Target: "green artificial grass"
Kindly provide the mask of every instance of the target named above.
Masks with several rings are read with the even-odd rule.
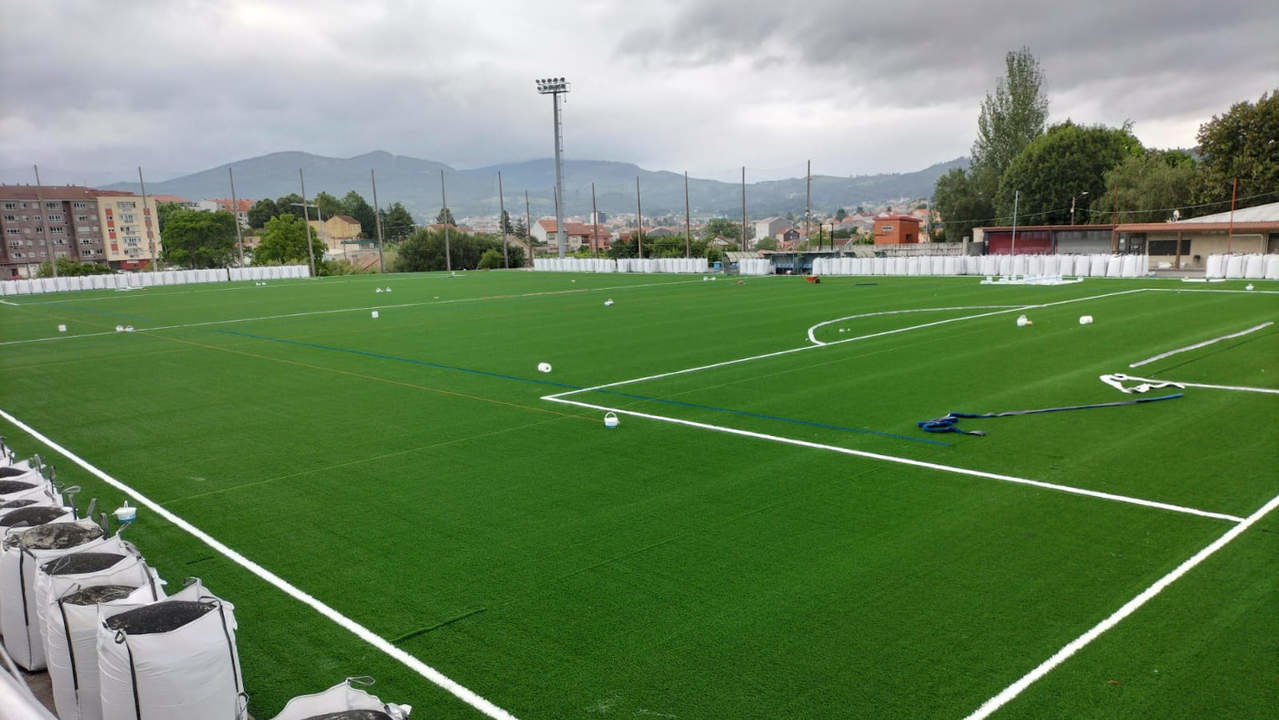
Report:
[[[808,327],[844,316],[910,309],[1035,304],[1106,295],[1081,302],[1001,313],[998,308],[876,315],[829,324],[815,331],[824,343],[948,320],[954,322],[571,395],[570,400],[1246,516],[1279,492],[1276,396],[1189,388],[1182,399],[1137,406],[960,422],[987,437],[923,434],[914,422],[956,411],[1016,410],[1128,399],[1096,379],[1108,372],[1209,383],[1279,388],[1279,332],[1276,327],[1130,370],[1127,363],[1277,318],[1279,295],[1124,290],[1185,288],[1179,282],[1094,280],[1062,287],[981,287],[974,278],[749,279],[495,272],[358,277],[21,297],[0,308],[0,408],[517,717],[963,717],[1223,533],[1230,522],[630,417],[607,431],[599,411],[541,400],[542,396],[808,345]],[[1268,518],[1004,708],[996,717],[1199,717],[1220,706],[1232,717],[1270,717],[1279,701],[1274,672],[1275,518]],[[269,718],[294,696],[369,673],[384,700],[411,703],[423,717],[478,717],[473,709],[146,510],[127,534],[172,584],[194,574],[235,606],[251,712]],[[0,426],[23,454],[40,452],[108,509],[125,498],[4,422]],[[1014,326],[1023,311],[1035,325]]]

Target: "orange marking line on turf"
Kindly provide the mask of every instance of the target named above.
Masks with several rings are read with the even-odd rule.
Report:
[[[498,400],[470,394],[447,390],[348,371],[331,368],[244,351],[214,346],[188,340],[156,335],[166,340],[197,346],[202,348],[267,360],[368,380],[406,387],[424,391],[463,398],[525,410],[571,418],[590,420],[586,415],[572,413],[564,413],[545,408]]]

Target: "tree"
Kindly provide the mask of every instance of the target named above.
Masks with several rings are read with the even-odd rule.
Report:
[[[446,269],[445,244],[442,231],[419,229],[401,244],[393,267],[395,272],[409,272],[438,271]],[[451,231],[449,247],[451,266],[455,269],[467,268],[472,269],[479,268],[484,257],[491,251],[496,255],[496,267],[504,267],[500,238]],[[523,265],[524,258],[522,249],[511,245],[509,251],[512,267]]]
[[[834,217],[837,222],[842,222],[846,218],[848,214],[845,209],[841,207],[836,212]]]
[[[311,202],[318,208],[321,218],[326,219],[343,213],[342,203],[333,195],[324,191],[320,191]]]
[[[528,236],[528,230],[523,219],[517,219],[514,230],[514,234],[521,240],[527,240]]]
[[[998,81],[994,94],[987,93],[981,107],[978,123],[978,135],[971,149],[971,169],[985,190],[992,192],[1015,157],[1044,131],[1048,109],[1048,100],[1042,89],[1044,78],[1036,59],[1027,47],[1006,54],[1006,76]]]
[[[760,239],[754,243],[754,249],[759,250],[776,250],[778,246],[777,241],[771,237],[766,237]]]
[[[1241,102],[1232,106],[1229,111],[1202,124],[1197,133],[1202,171],[1197,189],[1197,200],[1202,203],[1230,202],[1234,179],[1238,178],[1238,195],[1245,198],[1263,194],[1267,196],[1247,199],[1239,203],[1240,207],[1276,201],[1273,194],[1279,187],[1279,89],[1262,94],[1257,103]],[[1217,212],[1222,208],[1205,208],[1203,212]]]
[[[478,267],[481,269],[498,269],[504,267],[504,259],[501,251],[493,248],[485,250],[480,259]]]
[[[958,242],[973,236],[973,228],[989,223],[994,213],[993,198],[983,195],[972,175],[959,168],[953,168],[937,180],[932,201],[934,207],[943,220],[934,230],[933,242]]]
[[[361,235],[366,238],[377,238],[376,217],[374,210],[357,191],[351,190],[341,200],[341,213],[350,216],[359,222],[361,227]]]
[[[1192,204],[1197,174],[1193,158],[1181,151],[1150,151],[1141,156],[1127,157],[1118,165],[1105,174],[1102,194],[1093,198],[1090,211],[1080,220],[1092,222],[1109,222],[1116,207],[1121,213],[1118,219],[1124,222],[1162,222],[1170,219],[1173,209],[1182,208]]]
[[[303,217],[302,198],[296,193],[290,193],[276,200],[276,213],[270,217],[277,217],[287,213],[292,215],[297,218]],[[314,218],[315,214],[313,211],[307,210],[309,217]],[[265,227],[265,221],[262,226]]]
[[[1100,125],[1085,127],[1067,121],[1053,127],[1018,154],[1003,175],[995,199],[995,210],[1002,225],[1013,216],[1015,193],[1019,193],[1018,212],[1020,222],[1024,224],[1063,224],[1069,222],[1070,199],[1086,191],[1095,199],[1106,192],[1105,174],[1128,157],[1139,157],[1145,152],[1127,124],[1122,128],[1108,128]]]
[[[435,224],[444,224],[456,227],[456,222],[450,209],[444,206],[435,218]]]
[[[234,214],[225,210],[210,212],[181,208],[169,214],[163,233],[163,256],[166,261],[192,268],[224,267],[231,262],[236,240],[236,219]]]
[[[510,216],[508,211],[503,210],[500,219],[500,227],[503,232],[510,234],[513,232],[513,227],[511,221]]]
[[[284,213],[266,222],[261,242],[253,254],[253,265],[271,265],[301,263],[309,263],[310,257],[307,248],[307,227],[301,218],[288,213]],[[326,247],[313,232],[311,236],[312,250],[317,260],[322,260]]]
[[[393,202],[390,207],[383,211],[382,223],[385,236],[390,242],[403,242],[414,230],[415,226],[412,217],[400,202]]]
[[[158,229],[163,236],[169,218],[174,212],[185,209],[181,204],[173,202],[166,202],[157,204],[156,211]]]
[[[266,222],[280,213],[275,202],[268,198],[256,201],[251,207],[247,214],[248,221],[251,228],[261,228],[265,226]]]
[[[77,262],[65,257],[58,257],[56,260],[57,276],[62,277],[81,276],[103,274],[112,274],[114,271],[106,263],[83,262]],[[47,259],[38,267],[37,278],[53,277],[53,267]]]
[[[712,218],[703,226],[702,237],[708,241],[713,240],[717,237],[723,237],[737,240],[741,240],[741,228],[740,224],[726,218]]]

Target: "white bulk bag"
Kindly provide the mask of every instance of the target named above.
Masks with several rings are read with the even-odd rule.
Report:
[[[1243,278],[1244,260],[1243,256],[1237,255],[1228,255],[1225,261],[1225,277],[1231,279]]]
[[[373,684],[370,678],[348,678],[342,683],[320,693],[298,696],[289,701],[281,712],[272,720],[307,720],[314,717],[353,711],[370,711],[382,713],[391,720],[403,720],[408,717],[412,706],[388,704],[384,703],[378,698],[354,686],[356,683],[366,686]]]
[[[121,605],[134,606],[163,599],[164,594],[158,577],[135,552],[116,564],[98,572],[49,577],[46,584],[48,601],[43,606],[44,616],[46,661],[52,686],[56,710],[61,720],[98,720],[102,717],[97,659],[97,631],[100,606]]]
[[[38,469],[15,469],[5,468],[0,470],[0,503],[9,495],[26,490],[26,485],[37,485],[46,481]]]
[[[1244,272],[1244,277],[1248,279],[1261,279],[1265,277],[1265,259],[1263,255],[1257,254],[1247,255]]]
[[[97,632],[97,647],[103,720],[133,720],[140,718],[180,718],[184,720],[240,720],[246,716],[239,660],[235,642],[236,628],[233,605],[203,592],[192,599],[188,587],[170,599],[125,609],[104,606]]]
[[[16,663],[25,669],[34,671],[44,668],[43,632],[40,623],[35,600],[35,575],[40,564],[59,556],[94,547],[104,541],[102,529],[90,520],[55,522],[7,534],[0,560],[0,629],[4,637],[5,648]]]
[[[1271,254],[1266,256],[1266,264],[1265,279],[1279,279],[1279,254]]]

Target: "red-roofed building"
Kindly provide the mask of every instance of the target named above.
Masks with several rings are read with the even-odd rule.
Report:
[[[600,251],[605,251],[611,248],[611,232],[602,225],[591,225],[573,222],[565,222],[565,230],[567,249],[573,253],[585,245],[593,252]],[[557,235],[557,227],[555,219],[540,219],[534,225],[530,233],[532,237],[543,243],[555,244]],[[598,247],[596,242],[598,237]]]

